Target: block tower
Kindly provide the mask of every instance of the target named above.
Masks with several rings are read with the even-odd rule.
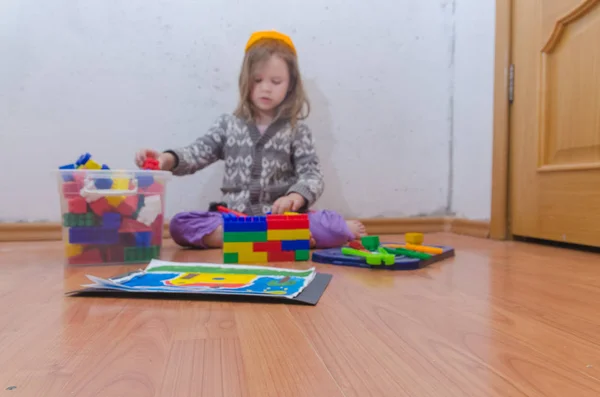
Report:
[[[282,261],[308,261],[310,257],[310,235],[308,214],[269,215],[255,217],[245,216],[239,216],[229,213],[224,213],[223,259],[224,263],[260,263]]]

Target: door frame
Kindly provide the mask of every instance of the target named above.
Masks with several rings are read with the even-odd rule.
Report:
[[[512,63],[512,0],[496,0],[495,54],[494,75],[493,141],[492,190],[490,232],[490,238],[500,240],[512,239],[509,220],[510,213],[509,200],[510,182],[509,173],[510,141],[510,106],[509,97],[510,67]]]

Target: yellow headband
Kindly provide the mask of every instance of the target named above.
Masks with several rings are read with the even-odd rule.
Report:
[[[265,39],[272,39],[279,40],[283,42],[291,48],[292,52],[296,55],[296,50],[294,45],[290,37],[282,33],[275,31],[260,31],[252,34],[245,47],[245,52],[247,52],[254,44],[260,40]]]

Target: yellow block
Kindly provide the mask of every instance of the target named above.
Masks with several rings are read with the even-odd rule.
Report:
[[[410,244],[419,245],[423,244],[424,240],[424,235],[421,233],[406,233],[405,235],[405,239],[406,243]]]
[[[268,262],[268,253],[266,252],[251,253],[243,252],[239,252],[238,255],[238,263],[259,263]]]
[[[284,212],[284,215],[299,215],[299,213],[295,212]]]
[[[129,190],[129,178],[114,178],[113,181],[112,190]],[[110,196],[106,198],[108,203],[114,207],[118,207],[121,203],[121,202],[125,200],[125,196]]]
[[[110,197],[106,197],[106,199],[110,205],[114,207],[118,207],[121,203],[121,202],[125,200],[125,196],[108,196]]]
[[[255,243],[249,242],[227,242],[223,243],[223,252],[226,253],[239,253],[237,252],[246,253],[252,253],[253,251],[253,244]]]
[[[95,161],[90,159],[90,160],[87,161],[83,166],[84,169],[93,170],[99,170],[103,167],[100,164]]]
[[[75,244],[71,244],[67,243],[66,245],[65,243],[65,252],[67,257],[73,257],[79,255],[83,252],[83,246],[81,245]]]
[[[310,229],[300,229],[298,230],[267,230],[267,240],[270,241],[301,240],[310,240]]]

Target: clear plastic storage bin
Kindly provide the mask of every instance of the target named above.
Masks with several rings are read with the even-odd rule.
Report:
[[[134,263],[148,262],[154,258],[158,258],[162,247],[166,184],[171,176],[171,172],[138,170],[134,171],[71,169],[59,171],[58,180],[61,210],[61,217],[66,263],[76,265],[88,265]]]

